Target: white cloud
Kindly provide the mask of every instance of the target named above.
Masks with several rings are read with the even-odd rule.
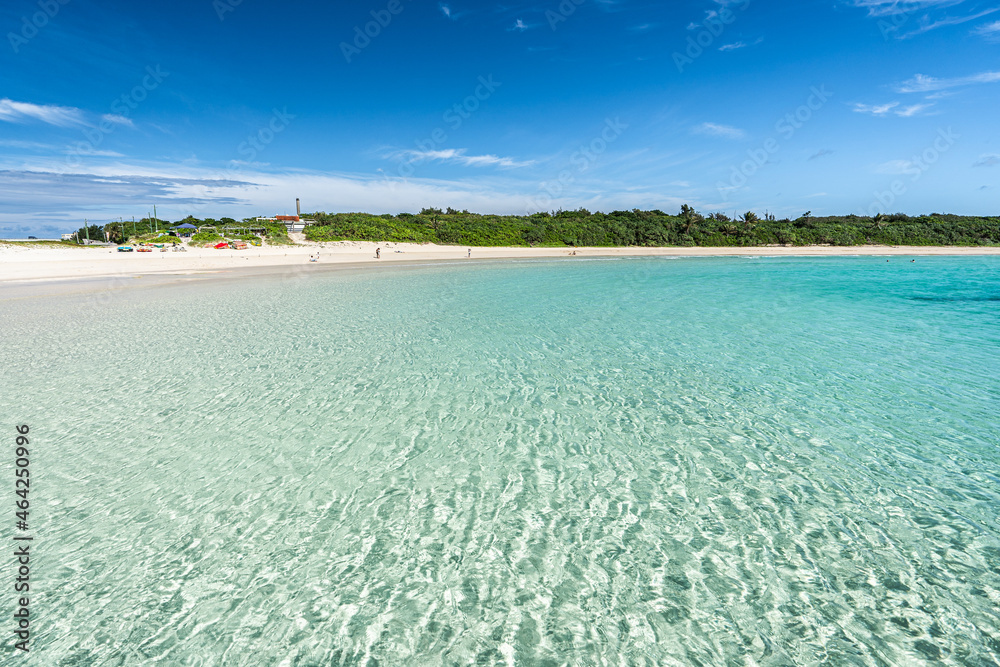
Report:
[[[522,19],[517,19],[514,25],[510,28],[508,28],[508,31],[518,31],[522,32],[532,27],[524,23]]]
[[[944,8],[960,4],[965,0],[852,0],[852,6],[867,9],[870,16],[889,16],[912,13],[927,10]]]
[[[423,151],[408,149],[409,150],[396,151],[386,155],[387,158],[414,163],[425,161],[445,161],[456,162],[465,166],[481,167],[490,166],[496,166],[506,168],[514,168],[532,166],[535,161],[517,161],[512,158],[493,155],[466,155],[466,149],[448,149]]]
[[[1000,165],[1000,154],[983,154],[978,161],[973,164],[974,167],[990,167]]]
[[[899,105],[899,101],[880,105],[869,105],[855,102],[854,111],[858,113],[866,113],[878,116],[883,116]]]
[[[921,21],[922,25],[916,30],[904,34],[899,38],[904,39],[925,33],[938,28],[948,26],[962,24],[982,17],[993,13],[1000,10],[1000,8],[993,8],[975,14],[961,17],[950,17],[931,22],[928,18]]]
[[[745,137],[745,132],[741,129],[735,127],[708,122],[705,122],[693,129],[693,132],[697,134],[722,137],[732,139],[741,139]]]
[[[238,218],[294,211],[294,198],[300,196],[306,211],[365,211],[373,213],[416,212],[427,205],[501,214],[523,214],[527,211],[585,208],[606,211],[639,207],[668,209],[682,204],[681,199],[656,193],[638,193],[621,185],[579,178],[557,198],[544,197],[535,178],[488,177],[448,180],[425,178],[394,178],[378,175],[293,170],[270,172],[234,166],[216,169],[173,163],[132,163],[124,161],[89,162],[75,171],[58,159],[34,159],[29,166],[20,158],[13,167],[10,160],[0,156],[0,191],[6,192],[0,203],[0,228],[5,224],[26,224],[36,230],[57,222],[66,232],[76,228],[85,216],[99,225],[120,216],[145,215],[149,204],[157,204],[160,216],[175,221],[188,215]]]
[[[745,43],[747,42],[740,41],[733,43],[722,45],[718,50],[723,52],[735,50],[744,48],[748,46],[754,46],[759,44],[763,42],[763,37],[761,37],[749,44]]]
[[[933,104],[915,104],[903,108],[895,112],[898,117],[911,117],[917,115],[924,110],[933,106]]]
[[[985,72],[971,76],[943,79],[917,74],[911,79],[896,85],[896,90],[900,93],[918,93],[939,91],[944,89],[986,83],[1000,82],[1000,72]]]
[[[32,151],[57,152],[65,150],[65,146],[61,146],[32,141],[16,140],[0,140],[0,146],[27,150]]]
[[[972,31],[974,34],[982,36],[993,36],[1000,35],[1000,20],[992,23],[986,24],[979,26]]]
[[[899,175],[912,173],[915,168],[919,170],[919,167],[909,160],[893,160],[877,166],[875,172],[890,175]]]
[[[123,115],[109,114],[102,115],[102,120],[115,124],[130,127],[134,127],[133,121],[129,118]]]
[[[30,103],[14,101],[4,97],[0,102],[0,120],[11,122],[21,123],[34,120],[60,127],[70,127],[85,125],[84,114],[80,109],[50,105],[39,105]]]
[[[101,150],[91,147],[88,145],[80,145],[72,149],[75,151],[75,155],[83,156],[104,157],[116,157],[114,158],[124,157],[124,155],[115,151],[105,150]]]
[[[934,106],[934,103],[914,104],[903,107],[899,107],[899,101],[880,105],[870,105],[859,103],[855,103],[853,110],[858,113],[864,113],[882,117],[891,113],[898,117],[902,117],[906,118],[918,115],[925,110]]]

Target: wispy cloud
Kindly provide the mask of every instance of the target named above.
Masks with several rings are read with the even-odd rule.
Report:
[[[894,160],[878,165],[875,170],[879,174],[898,175],[906,173],[913,163],[908,160]]]
[[[863,113],[881,117],[889,115],[906,118],[915,116],[935,105],[932,103],[926,103],[916,104],[900,107],[899,101],[878,105],[869,105],[861,103],[855,103],[853,110],[857,113]]]
[[[959,17],[948,17],[933,21],[925,17],[921,21],[921,26],[917,29],[900,36],[900,39],[905,39],[925,33],[938,28],[966,23],[983,17],[998,11],[1000,11],[1000,8],[992,8],[975,14]]]
[[[454,162],[467,166],[476,167],[496,166],[506,168],[514,168],[525,167],[533,165],[535,161],[518,161],[509,157],[503,157],[489,154],[485,155],[468,155],[466,149],[449,149],[424,151],[409,149],[390,153],[385,157],[398,160],[405,160],[410,162],[431,161]]]
[[[896,115],[900,117],[911,117],[919,114],[923,111],[934,106],[932,103],[930,104],[916,104],[907,106],[895,111]]]
[[[439,3],[439,8],[443,15],[447,18],[452,19],[452,12],[451,7],[443,3]]]
[[[822,149],[808,158],[809,161],[817,159],[830,155],[834,153],[834,151],[829,149]]]
[[[984,154],[972,165],[975,167],[990,167],[1000,165],[1000,154]]]
[[[134,127],[134,124],[132,120],[126,116],[113,114],[106,114],[102,116],[102,120],[118,125],[121,125],[129,127]]]
[[[705,122],[695,127],[692,131],[696,134],[714,136],[732,139],[741,139],[745,137],[745,132],[741,129],[735,127],[709,122]]]
[[[523,20],[519,18],[512,27],[508,28],[508,31],[517,31],[522,32],[531,28],[532,26],[525,24]]]
[[[749,44],[743,41],[739,41],[734,43],[726,44],[718,48],[718,50],[723,52],[735,50],[745,48],[751,46],[757,45],[763,42],[763,36],[753,42],[749,43]]]
[[[58,152],[65,150],[65,146],[61,146],[52,144],[47,144],[35,141],[13,140],[0,140],[0,147],[14,148],[31,151],[54,152]]]
[[[870,16],[891,16],[916,12],[933,9],[942,9],[960,4],[965,0],[852,0],[851,4],[856,7],[867,9]]]
[[[855,103],[853,110],[858,113],[865,113],[880,116],[886,115],[893,109],[899,105],[899,102],[892,102],[887,104],[875,105],[871,105],[860,103]]]
[[[30,103],[14,101],[4,97],[0,102],[0,120],[10,122],[21,123],[36,121],[60,127],[71,127],[85,125],[84,113],[78,108],[49,105],[39,105]]]
[[[980,36],[993,37],[1000,36],[1000,21],[986,24],[979,26],[972,31],[975,34]]]
[[[1000,82],[1000,72],[994,71],[963,77],[941,79],[920,74],[916,75],[911,79],[896,85],[896,91],[900,93],[918,93],[939,91],[945,89],[987,83]]]

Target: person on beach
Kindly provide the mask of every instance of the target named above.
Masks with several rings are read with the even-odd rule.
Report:
[[[467,257],[470,258],[471,258],[471,247],[468,251],[468,253]]]
[[[376,259],[380,259],[380,248],[376,248]]]

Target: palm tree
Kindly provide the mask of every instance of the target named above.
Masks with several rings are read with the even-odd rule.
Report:
[[[744,223],[745,231],[750,231],[754,226],[754,225],[760,221],[760,219],[756,214],[751,211],[748,211],[739,218]]]
[[[691,206],[685,204],[681,206],[680,216],[685,222],[685,233],[689,233],[702,218]]]

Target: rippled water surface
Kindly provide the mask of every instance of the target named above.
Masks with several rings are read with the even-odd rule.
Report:
[[[0,301],[4,376],[0,407],[10,445],[15,422],[32,428],[33,650],[16,661],[26,665],[827,665],[1000,664],[1000,260],[993,258],[649,259],[492,263],[365,271],[311,271],[171,285]],[[12,572],[9,562],[0,573],[9,609]],[[0,469],[9,482],[13,461],[7,456]]]

